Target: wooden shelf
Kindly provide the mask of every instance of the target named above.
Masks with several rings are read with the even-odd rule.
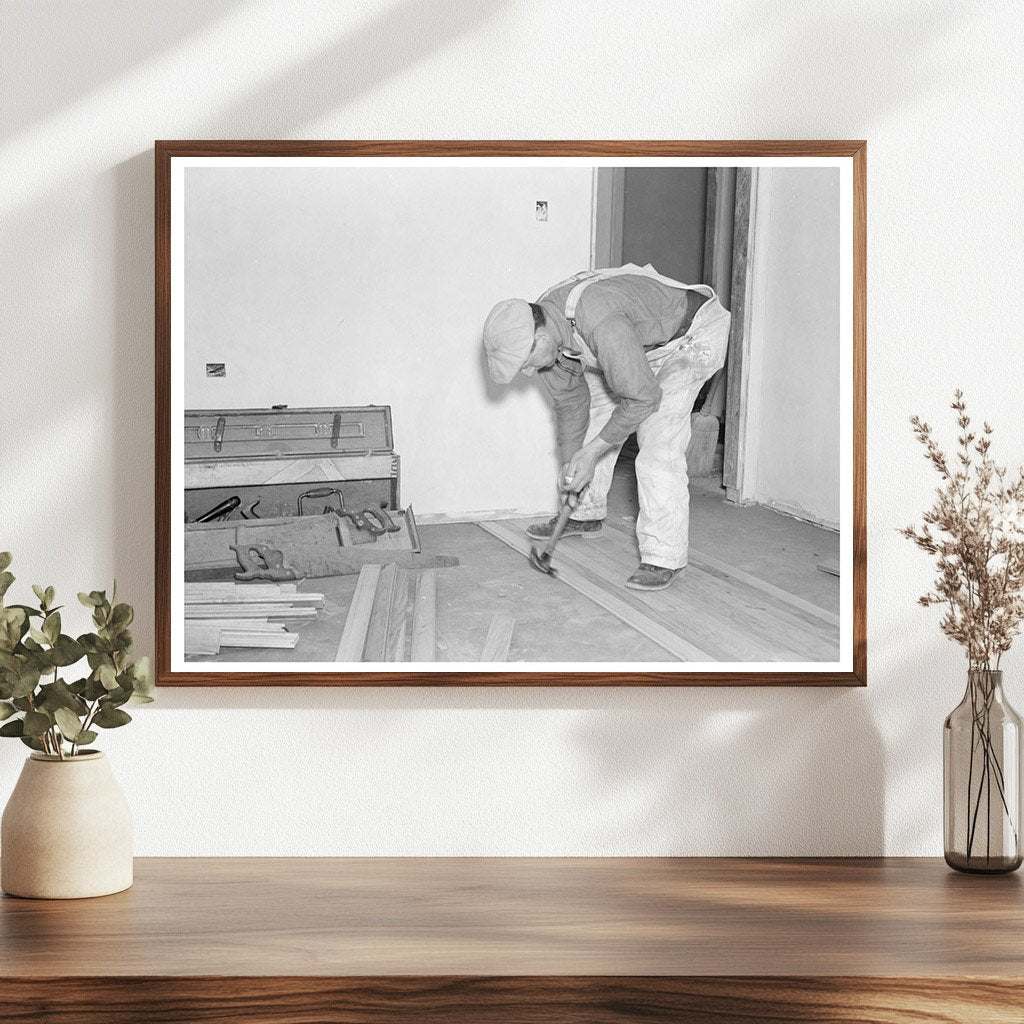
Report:
[[[868,1024],[913,1021],[1016,1022],[1024,1021],[1024,892],[1021,876],[965,876],[932,859],[365,859],[137,859],[135,887],[124,893],[95,900],[50,902],[4,898],[0,903],[0,1019],[107,1024],[201,1020],[258,1024],[501,1022],[728,1024],[793,1021]]]

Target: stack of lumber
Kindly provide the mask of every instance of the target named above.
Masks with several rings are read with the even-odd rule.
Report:
[[[225,647],[294,649],[300,635],[286,627],[314,617],[325,602],[322,593],[299,592],[295,583],[280,583],[186,582],[185,587],[185,655],[210,655],[219,653]]]

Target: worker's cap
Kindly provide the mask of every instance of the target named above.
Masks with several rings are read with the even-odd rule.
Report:
[[[530,304],[524,300],[512,298],[503,301],[494,306],[484,322],[483,341],[487,359],[488,374],[493,383],[509,384],[521,370],[532,349],[534,340],[534,320]]]

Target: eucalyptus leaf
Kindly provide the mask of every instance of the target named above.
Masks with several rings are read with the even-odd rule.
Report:
[[[97,738],[98,734],[96,731],[89,730],[81,731],[75,741],[76,744],[81,745],[87,744],[92,742]]]
[[[0,701],[0,721],[4,721],[9,718],[17,712],[15,706],[7,701]]]
[[[81,592],[79,592],[77,596],[80,603],[87,607],[95,607],[98,602],[95,592],[88,594]]]
[[[6,570],[10,566],[12,559],[11,553],[3,550],[0,554],[0,571]]]
[[[86,701],[95,701],[105,696],[108,692],[96,676],[92,674],[85,681],[84,688],[81,695]]]
[[[12,697],[23,698],[30,696],[34,691],[39,683],[40,675],[40,671],[38,667],[31,665],[25,665],[20,676],[18,681],[13,688]]]
[[[14,582],[15,578],[12,574],[6,571],[2,571],[0,574],[0,599],[4,596],[11,585]]]
[[[24,613],[27,618],[36,617],[41,619],[45,617],[43,612],[33,606],[31,606],[20,604],[12,604],[7,606],[9,609],[14,608],[20,609]]]
[[[11,653],[21,640],[26,630],[27,616],[23,609],[16,606],[0,609],[0,649]]]
[[[128,703],[134,692],[129,684],[128,686],[120,686],[114,690],[107,692],[101,703],[105,706],[119,707],[124,704]]]
[[[0,727],[0,737],[20,737],[24,735],[24,723],[23,719],[19,718],[7,722]]]
[[[57,639],[50,654],[54,665],[60,667],[64,667],[75,664],[85,656],[86,651],[78,642],[68,635],[61,634]]]
[[[77,641],[84,651],[91,654],[109,654],[111,650],[110,643],[104,638],[92,633],[88,633],[79,636]],[[90,666],[95,667],[91,661]]]
[[[106,690],[111,691],[116,690],[119,686],[113,665],[103,664],[96,670],[96,676]]]
[[[82,730],[82,722],[78,716],[67,708],[61,707],[55,710],[54,715],[56,723],[64,737],[72,742],[78,742]]]
[[[55,588],[52,586],[47,586],[44,595],[45,603],[48,608],[52,608],[53,602],[55,598]]]
[[[88,711],[88,704],[73,691],[63,679],[58,679],[52,683],[41,686],[36,704],[39,709],[54,712],[59,708],[67,709],[79,717],[84,717]]]
[[[125,603],[119,603],[113,607],[110,619],[110,626],[118,628],[122,628],[130,625],[134,617],[134,613],[132,607]]]
[[[119,727],[127,724],[132,721],[131,716],[120,708],[105,705],[100,708],[93,720],[93,724],[104,729],[110,729]]]
[[[30,711],[25,714],[24,721],[24,735],[31,737],[40,737],[51,727],[52,723],[49,715],[36,711]]]
[[[41,628],[50,643],[55,643],[61,632],[61,617],[58,611],[52,611],[45,619]]]
[[[29,637],[39,645],[49,644],[52,642],[48,636],[40,630],[32,626],[29,631]]]
[[[45,753],[46,749],[39,738],[29,737],[22,735],[20,738],[21,742],[33,750]],[[0,735],[2,735],[2,729],[0,729]]]

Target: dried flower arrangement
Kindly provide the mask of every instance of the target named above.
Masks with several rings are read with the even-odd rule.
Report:
[[[1014,869],[1021,863],[1018,827],[1019,719],[1002,698],[1000,661],[1020,632],[1024,616],[1024,468],[1013,477],[990,457],[992,427],[985,421],[980,433],[973,429],[961,391],[957,389],[952,404],[959,432],[956,453],[949,457],[936,443],[930,426],[915,415],[911,420],[913,431],[942,480],[932,507],[923,514],[921,527],[907,526],[900,532],[936,560],[938,574],[932,589],[918,599],[921,606],[941,605],[945,610],[939,625],[945,635],[963,646],[968,662],[968,684],[963,703],[946,719],[945,738],[946,861],[960,870],[989,872]]]
[[[920,597],[919,604],[946,606],[940,626],[945,635],[964,646],[970,669],[989,671],[998,669],[1002,654],[1010,649],[1024,619],[1024,469],[1008,484],[1006,467],[998,466],[989,455],[992,427],[985,422],[980,436],[972,429],[962,392],[958,389],[951,407],[956,412],[959,435],[955,458],[950,459],[935,442],[930,425],[914,416],[911,420],[916,437],[925,446],[926,456],[943,479],[932,508],[924,513],[922,527],[906,526],[901,532],[921,549],[937,558],[938,575],[933,590]]]

